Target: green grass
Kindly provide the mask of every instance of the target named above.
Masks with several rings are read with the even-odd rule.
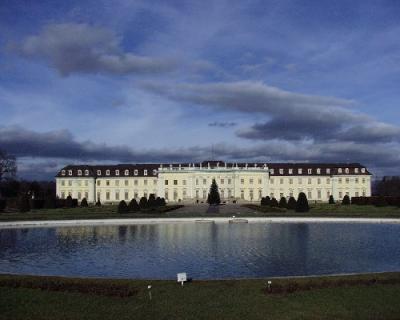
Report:
[[[400,218],[400,208],[392,206],[382,207],[378,207],[370,205],[348,205],[334,204],[332,205],[324,203],[319,203],[315,204],[310,204],[310,212],[300,213],[291,210],[287,210],[283,212],[269,212],[270,208],[257,205],[251,205],[251,208],[258,211],[263,212],[269,216],[290,217],[353,217],[376,218]]]
[[[266,295],[263,290],[266,283],[266,279],[252,280],[195,281],[182,287],[174,281],[112,280],[74,279],[78,281],[92,283],[98,281],[128,285],[138,289],[137,295],[125,298],[110,297],[79,293],[43,291],[39,289],[15,288],[1,286],[1,279],[19,278],[17,276],[0,276],[0,319],[145,319],[400,319],[400,284],[379,284],[368,286],[362,285],[348,286],[297,292],[286,295]],[[400,273],[387,274],[312,278],[314,282],[329,281],[336,279],[400,279]],[[311,280],[310,278],[300,278],[289,280],[301,283]],[[149,301],[147,285],[152,284],[152,300]],[[273,279],[273,285],[290,281]]]

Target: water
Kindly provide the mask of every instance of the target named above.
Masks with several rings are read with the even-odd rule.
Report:
[[[20,273],[24,274],[130,278],[175,279],[178,272],[186,272],[195,279],[250,278],[280,276],[292,276],[368,272],[400,271],[400,225],[392,224],[322,223],[265,223],[231,224],[226,223],[208,224],[189,223],[179,224],[172,223],[153,225],[68,227],[20,229],[8,229],[0,230],[0,273]]]

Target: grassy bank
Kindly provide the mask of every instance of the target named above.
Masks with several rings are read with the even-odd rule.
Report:
[[[274,208],[259,206],[261,205],[244,205],[247,207],[269,216],[290,217],[290,216],[301,217],[350,217],[381,218],[400,218],[400,208],[392,206],[378,207],[371,205],[349,205],[319,203],[315,204],[310,204],[310,212],[301,213],[290,210],[278,208],[277,212],[273,212]]]
[[[112,287],[126,287],[136,294],[125,297],[119,297],[87,293],[63,291],[53,291],[9,286],[15,280],[39,283],[47,281],[50,278],[10,276],[0,276],[0,319],[396,319],[400,318],[400,305],[398,301],[400,297],[400,272],[372,275],[286,279],[273,279],[272,286],[284,286],[289,283],[295,283],[300,287],[311,283],[320,288],[286,294],[267,294],[265,290],[267,279],[251,280],[202,281],[194,281],[182,287],[174,281],[112,280],[51,278],[62,284],[79,283],[83,286]],[[149,299],[147,285],[152,285],[152,300]],[[328,283],[337,283],[330,287],[324,288]]]

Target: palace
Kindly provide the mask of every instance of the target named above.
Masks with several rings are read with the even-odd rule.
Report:
[[[200,163],[95,165],[69,165],[60,170],[56,177],[56,189],[58,198],[64,198],[69,195],[79,200],[85,198],[92,203],[99,200],[103,203],[115,203],[121,200],[129,201],[133,198],[147,197],[151,194],[165,198],[167,202],[205,202],[211,185],[212,179],[216,179],[222,201],[231,202],[259,202],[262,197],[268,196],[277,198],[293,196],[297,198],[299,192],[304,192],[311,201],[327,202],[331,194],[335,200],[341,200],[345,195],[354,196],[371,196],[371,175],[365,167],[358,163],[229,163],[222,161],[204,161]]]

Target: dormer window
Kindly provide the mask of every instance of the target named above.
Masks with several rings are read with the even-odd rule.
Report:
[[[293,169],[289,168],[291,169],[288,170],[289,174],[293,174]]]
[[[308,174],[312,174],[312,169],[310,167],[308,170]]]
[[[319,168],[317,168],[317,174],[321,174],[321,169]]]
[[[110,170],[106,170],[106,175],[109,176],[110,174]]]
[[[342,168],[338,168],[338,173],[342,174],[340,173],[342,173]]]
[[[101,170],[97,170],[97,175],[100,176],[101,176]]]
[[[82,176],[82,170],[78,170],[77,173],[78,171],[78,176]]]
[[[327,168],[326,171],[327,174],[330,174],[330,168]]]
[[[364,173],[366,172],[365,168],[361,168],[361,172]]]
[[[279,169],[279,173],[282,174],[284,173],[284,170],[283,169]]]
[[[65,176],[66,172],[65,170],[62,170],[61,173],[62,176]]]
[[[119,176],[120,172],[119,170],[115,170],[115,175],[118,176]]]
[[[270,169],[270,174],[274,174],[274,169]]]
[[[359,168],[355,168],[354,171],[355,173],[359,173]]]
[[[345,168],[345,173],[348,174],[349,172],[349,168]]]
[[[157,174],[157,170],[155,168],[153,171],[153,175],[156,176]]]
[[[125,174],[124,172],[125,176],[129,176],[129,170],[125,170]]]
[[[85,170],[85,176],[88,176],[89,174],[89,170]]]
[[[302,168],[299,168],[298,170],[298,174],[302,174]]]
[[[72,170],[68,170],[69,177],[70,176],[72,176]]]
[[[134,171],[134,175],[137,176],[138,174],[138,170],[136,168]]]
[[[147,176],[147,170],[145,168],[144,172],[144,176]]]

